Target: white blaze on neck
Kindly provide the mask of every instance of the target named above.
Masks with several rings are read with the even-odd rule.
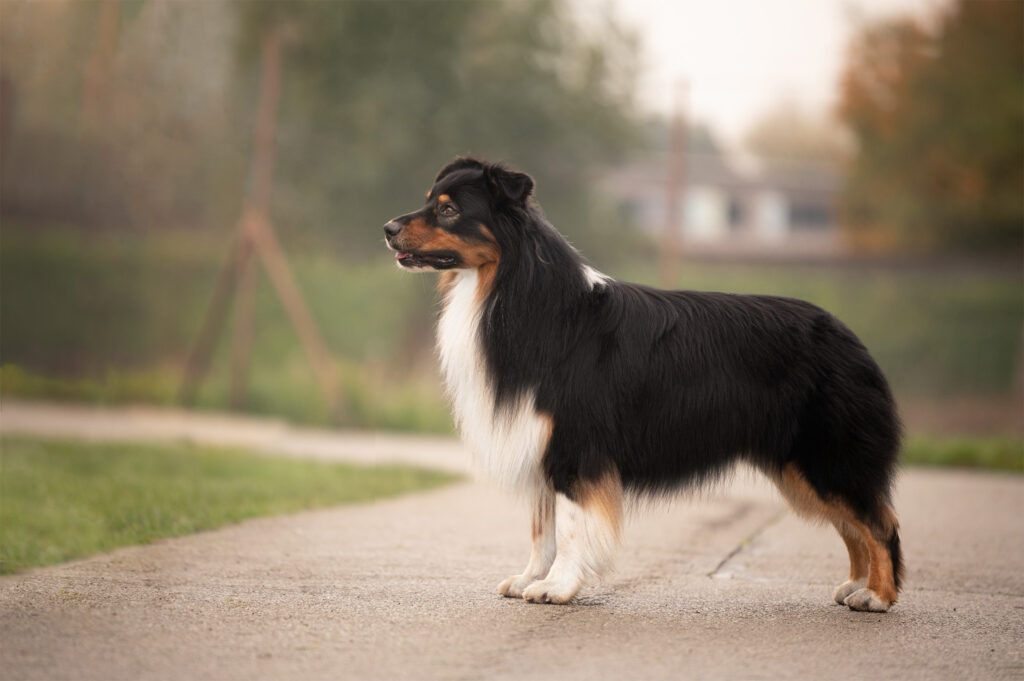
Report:
[[[478,270],[459,270],[445,296],[444,308],[438,324],[437,341],[442,370],[453,411],[455,423],[464,441],[473,454],[475,465],[497,482],[520,491],[534,490],[542,481],[540,462],[550,435],[550,420],[536,411],[534,391],[526,391],[511,404],[495,411],[493,382],[489,376],[481,341],[480,327],[482,312],[482,301],[478,294]]]
[[[585,278],[591,289],[595,288],[597,286],[604,286],[611,281],[611,277],[600,272],[591,266],[589,265],[584,265],[582,269]]]

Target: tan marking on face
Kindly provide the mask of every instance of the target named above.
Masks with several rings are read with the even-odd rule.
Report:
[[[485,300],[492,290],[500,259],[500,250],[492,232],[484,224],[479,224],[479,229],[489,242],[478,250],[477,259],[482,263],[478,267],[478,278],[477,299],[481,301]]]
[[[439,204],[450,202],[451,200],[450,196],[447,194],[442,194],[438,196],[437,200]]]
[[[621,529],[623,513],[623,491],[620,477],[616,469],[605,474],[597,480],[579,483],[577,491],[579,505],[586,510],[593,512],[605,522],[614,537],[618,539]]]
[[[478,280],[476,297],[479,302],[486,300],[492,290],[497,270],[497,262],[489,262],[482,265],[478,268]]]
[[[443,298],[448,292],[454,283],[456,276],[456,272],[451,270],[442,271],[438,281],[438,292]]]
[[[851,577],[856,572],[863,578],[864,551],[867,557],[868,588],[875,592],[879,598],[895,603],[899,594],[895,587],[891,556],[883,538],[877,537],[868,526],[842,501],[824,501],[806,479],[793,464],[789,464],[775,481],[781,493],[797,513],[811,519],[826,519],[837,527],[845,526],[850,536],[859,538],[861,548],[857,547],[855,541],[853,550],[846,534],[839,530],[846,543],[851,561]],[[883,510],[885,528],[879,528],[885,531],[893,531],[897,526],[896,516],[887,505]]]
[[[478,268],[491,263],[496,264],[499,257],[499,250],[489,231],[484,231],[489,241],[481,243],[477,242],[470,243],[457,236],[438,227],[431,226],[422,218],[415,218],[404,227],[399,238],[395,242],[395,247],[400,250],[417,251],[434,251],[449,250],[458,252],[462,259],[462,267],[467,268]]]
[[[432,189],[428,189],[425,195],[425,198],[429,200],[431,196],[432,192]]]
[[[429,240],[434,229],[429,226],[423,218],[415,218],[405,225],[396,240],[396,246],[401,249],[412,250],[420,249],[423,242]]]

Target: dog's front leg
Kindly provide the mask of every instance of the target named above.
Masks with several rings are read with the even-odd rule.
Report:
[[[601,576],[610,566],[618,542],[622,520],[622,488],[619,476],[615,473],[609,473],[596,480],[579,482],[566,494],[560,492],[556,495],[557,537],[557,555],[546,578],[532,583],[523,592],[523,598],[529,602],[552,603],[565,603],[573,598],[587,581]]]
[[[524,590],[533,582],[544,578],[548,573],[555,558],[556,550],[555,517],[555,494],[552,488],[545,486],[538,491],[534,501],[532,524],[532,548],[529,562],[522,574],[510,576],[499,585],[498,589],[500,594],[507,597],[517,598],[522,596]]]

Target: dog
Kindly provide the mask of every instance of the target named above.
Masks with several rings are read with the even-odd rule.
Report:
[[[536,603],[565,603],[608,569],[620,535],[625,499],[666,494],[712,481],[743,460],[770,478],[798,515],[832,524],[848,547],[850,578],[834,590],[834,600],[855,610],[885,612],[898,598],[903,570],[897,519],[891,504],[891,491],[901,439],[901,427],[888,381],[857,337],[831,314],[805,301],[772,296],[662,290],[616,280],[593,268],[547,220],[533,197],[534,179],[523,173],[470,157],[458,157],[439,171],[421,209],[390,220],[384,227],[386,243],[403,271],[438,271],[443,308],[437,326],[437,348],[455,423],[481,469],[502,484],[527,496],[532,501],[532,551],[525,571],[500,582],[499,594]]]

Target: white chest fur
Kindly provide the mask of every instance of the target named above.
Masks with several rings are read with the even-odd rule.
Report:
[[[494,393],[480,341],[481,306],[478,294],[478,276],[476,270],[460,270],[447,293],[437,332],[437,339],[442,369],[456,424],[463,439],[473,454],[475,464],[482,472],[505,486],[524,491],[533,489],[541,482],[540,461],[550,435],[550,420],[537,412],[533,391],[526,391],[515,403],[496,412],[494,406]]]

